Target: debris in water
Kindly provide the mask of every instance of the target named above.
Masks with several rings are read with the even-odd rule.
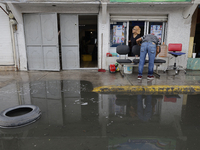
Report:
[[[86,102],[84,103],[80,104],[82,105],[88,105],[88,103]]]

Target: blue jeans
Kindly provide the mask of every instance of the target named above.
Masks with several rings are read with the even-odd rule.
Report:
[[[146,54],[148,53],[149,60],[148,69],[148,75],[153,75],[154,63],[154,61],[156,53],[156,44],[155,44],[151,42],[145,42],[143,43],[142,43],[140,51],[140,58],[139,65],[138,69],[139,73],[138,75],[142,76],[144,64],[145,62]]]

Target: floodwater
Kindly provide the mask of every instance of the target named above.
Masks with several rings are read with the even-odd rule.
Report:
[[[13,129],[0,129],[0,150],[163,150],[196,150],[200,149],[200,100],[199,95],[175,94],[177,95],[140,95],[136,93],[124,94],[115,93],[105,94],[100,94],[92,92],[93,87],[91,83],[87,81],[76,81],[71,80],[67,81],[40,81],[28,83],[14,83],[0,89],[0,111],[13,106],[25,104],[32,104],[38,106],[42,110],[42,115],[40,119],[34,123],[24,127]]]

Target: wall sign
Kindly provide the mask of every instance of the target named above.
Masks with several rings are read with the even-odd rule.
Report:
[[[124,25],[114,25],[113,28],[113,44],[125,43],[124,42],[124,32],[125,28],[124,30]]]

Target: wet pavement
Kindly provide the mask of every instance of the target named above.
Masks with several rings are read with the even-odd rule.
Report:
[[[139,81],[137,78],[137,70],[135,71],[131,74],[126,74],[124,78],[123,78],[119,72],[115,73],[109,73],[107,70],[104,74],[104,72],[99,72],[96,70],[72,70],[56,72],[34,71],[25,72],[21,71],[17,72],[11,71],[4,72],[0,72],[0,87],[4,87],[8,84],[15,82],[20,82],[18,81],[25,82],[35,81],[46,80],[83,80],[88,81],[92,83],[93,87],[105,86],[109,85],[122,86],[127,86],[142,85],[140,86],[158,85],[200,85],[200,71],[195,71],[187,70],[187,74],[183,74],[185,73],[181,71],[178,75],[174,75],[174,71],[169,71],[168,73],[164,73],[160,71],[159,70],[160,78],[155,78],[154,80],[150,81],[146,80],[147,74],[147,73],[144,68],[144,72],[143,79]]]
[[[200,94],[173,94],[169,95],[165,94],[155,95],[156,94],[143,95],[135,93],[98,93],[92,92],[95,87],[105,85],[112,83],[118,85],[130,85],[133,81],[137,81],[133,75],[128,75],[124,78],[120,78],[120,74],[99,73],[94,71],[73,71],[69,72],[41,72],[25,73],[27,72],[9,73],[6,75],[1,75],[0,104],[0,111],[13,106],[25,104],[32,104],[38,106],[42,112],[41,118],[33,124],[23,127],[15,129],[0,129],[0,150],[48,150],[52,149],[67,150],[122,150],[122,149],[153,150],[165,149],[166,150],[198,150],[200,147],[200,102],[199,98]],[[174,77],[165,75],[172,84],[184,78],[179,85],[186,85],[193,81],[197,86],[199,79],[198,75],[192,75],[196,81],[194,81],[186,76]],[[151,83],[156,84],[161,83],[163,79],[156,79]],[[147,84],[145,78],[142,83]],[[94,75],[88,75],[89,72]],[[175,78],[173,83],[171,79]]]

